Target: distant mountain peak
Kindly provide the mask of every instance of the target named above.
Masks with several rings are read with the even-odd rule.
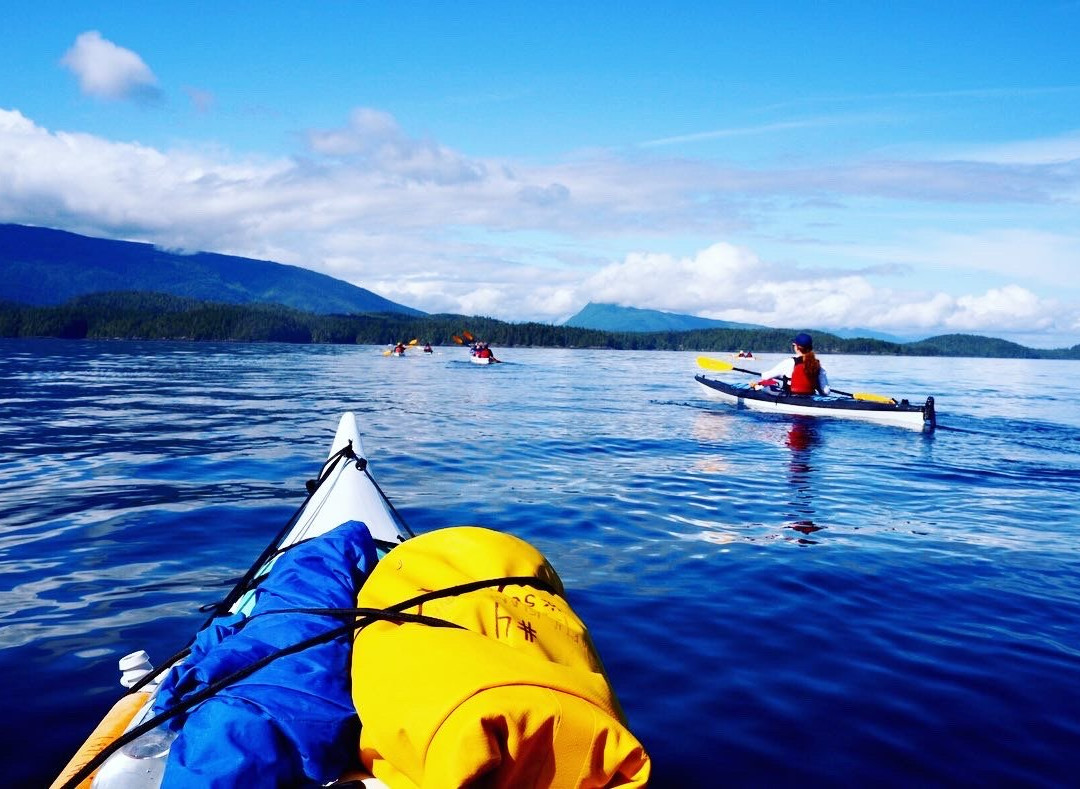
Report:
[[[604,331],[623,332],[685,331],[689,330],[722,328],[731,329],[753,329],[766,328],[759,325],[716,320],[689,315],[623,306],[614,304],[589,302],[584,308],[562,324],[566,326]]]
[[[426,313],[391,301],[370,291],[335,278],[300,267],[273,262],[207,252],[171,251],[152,244],[90,237],[56,229],[0,223],[0,300],[41,306],[60,304],[87,294],[118,291],[141,291],[163,293],[200,300],[236,304],[273,303],[316,314],[391,313],[419,316]]]

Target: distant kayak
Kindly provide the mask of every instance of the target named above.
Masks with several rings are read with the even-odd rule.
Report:
[[[932,430],[936,425],[936,416],[933,397],[928,397],[924,404],[913,404],[906,400],[885,402],[857,399],[851,396],[827,395],[793,395],[780,393],[766,388],[754,389],[750,384],[726,382],[698,374],[694,379],[704,387],[709,396],[735,405],[740,408],[777,413],[854,418],[922,430]]]

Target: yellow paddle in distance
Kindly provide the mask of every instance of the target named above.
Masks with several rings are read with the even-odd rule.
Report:
[[[719,371],[737,371],[760,377],[760,373],[748,369],[737,367],[728,362],[704,356],[697,356],[697,364],[704,369]],[[873,393],[861,392],[850,393],[830,387],[830,391],[859,400],[891,404],[896,404],[896,399]]]

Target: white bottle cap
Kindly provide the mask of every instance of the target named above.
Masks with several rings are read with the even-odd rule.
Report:
[[[152,668],[152,664],[150,663],[148,654],[143,650],[139,650],[131,653],[120,659],[118,664],[121,672],[144,669],[148,671]]]

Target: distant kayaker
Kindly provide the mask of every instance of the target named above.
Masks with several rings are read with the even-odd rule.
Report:
[[[475,351],[475,355],[480,358],[490,358],[494,364],[500,361],[495,358],[490,348],[488,343],[484,342],[478,344],[477,350]]]
[[[792,346],[796,355],[785,359],[763,374],[760,379],[751,385],[755,387],[766,385],[778,378],[786,379],[789,383],[784,389],[795,395],[811,395],[817,392],[827,395],[830,391],[826,372],[814,353],[812,336],[802,331],[792,339]]]
[[[399,355],[403,355],[406,351],[406,347],[401,341],[394,347],[394,353]]]

